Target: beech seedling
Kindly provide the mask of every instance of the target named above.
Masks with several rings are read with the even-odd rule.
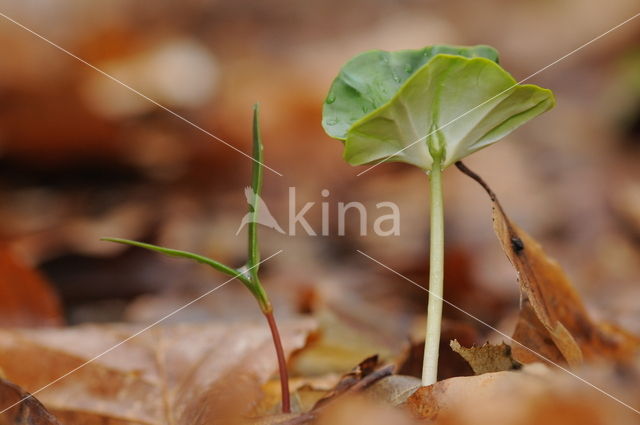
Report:
[[[351,166],[391,161],[404,162],[418,167],[430,177],[430,252],[429,293],[422,381],[424,386],[436,383],[443,299],[444,229],[442,171],[448,166],[497,141],[531,119],[552,108],[556,104],[552,91],[533,85],[521,85],[499,65],[497,51],[489,46],[461,47],[440,45],[416,49],[391,52],[375,50],[358,55],[345,64],[332,84],[324,104],[322,125],[328,135],[344,142],[344,158]]]
[[[255,104],[253,116],[253,150],[252,189],[254,196],[250,197],[249,210],[250,219],[247,224],[248,232],[248,257],[246,265],[239,269],[228,266],[207,257],[186,251],[177,250],[126,239],[114,238],[103,238],[102,240],[140,247],[170,256],[184,258],[208,265],[217,270],[241,281],[255,297],[269,325],[278,360],[282,397],[282,410],[285,414],[290,412],[290,397],[286,361],[278,328],[275,319],[272,305],[259,279],[260,252],[259,248],[257,227],[258,219],[258,209],[263,180],[263,148],[259,124],[259,108]]]

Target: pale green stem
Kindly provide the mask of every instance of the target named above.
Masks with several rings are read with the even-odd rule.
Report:
[[[435,158],[430,174],[430,265],[428,306],[422,378],[423,387],[433,384],[437,381],[438,361],[443,303],[444,255],[444,226],[441,158]]]

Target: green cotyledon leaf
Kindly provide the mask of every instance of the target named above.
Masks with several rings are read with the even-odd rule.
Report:
[[[483,57],[498,62],[498,52],[490,46],[481,45],[469,47],[442,45],[436,45],[414,50],[403,50],[392,52],[377,50],[368,51],[358,55],[345,64],[331,86],[323,107],[323,126],[328,135],[334,138],[345,140],[349,129],[352,124],[367,114],[388,102],[398,91],[405,81],[437,54],[448,54],[471,58],[476,57]]]
[[[486,146],[495,142],[529,120],[553,107],[556,102],[551,91],[532,85],[520,85],[503,69],[495,62],[485,57],[468,57],[446,54],[438,54],[431,58],[403,82],[387,101],[350,124],[344,138],[338,137],[345,141],[344,159],[352,165],[360,165],[382,160],[407,162],[429,172],[433,161],[429,145],[442,147],[441,158],[443,168]]]

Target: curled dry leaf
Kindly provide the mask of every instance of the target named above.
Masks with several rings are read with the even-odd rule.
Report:
[[[534,352],[528,350],[515,343],[512,349],[512,354],[521,362],[526,364],[540,361],[542,356],[550,361],[559,364],[565,364],[567,361],[554,342],[551,338],[549,333],[545,327],[538,318],[529,300],[523,300],[514,332],[512,336],[514,340],[533,350]]]
[[[231,325],[214,324],[155,327],[123,343],[142,328],[131,325],[84,326],[57,330],[0,330],[0,364],[9,379],[33,393],[120,343],[121,345],[36,394],[39,399],[66,425],[82,424],[125,425],[179,425],[218,424],[227,425],[242,423],[242,417],[261,396],[261,386],[276,370],[276,360],[268,329],[262,323],[248,324],[239,323]],[[315,325],[312,321],[302,320],[287,323],[281,328],[284,347],[287,353],[304,345],[307,335]]]
[[[4,410],[4,406],[10,406],[24,399],[22,403],[10,409],[6,412],[0,414],[0,425],[14,425],[18,424],[35,425],[60,425],[60,422],[52,415],[46,409],[37,399],[26,392],[16,385],[3,379],[0,379],[0,408]]]
[[[511,347],[503,342],[498,345],[494,345],[487,343],[478,347],[473,346],[468,348],[462,346],[455,339],[450,342],[451,349],[457,353],[468,362],[476,375],[495,372],[520,369],[521,365],[518,361],[514,360],[511,354]]]
[[[540,361],[540,357],[532,353],[549,354],[548,360],[563,360],[571,366],[578,366],[585,360],[630,361],[640,348],[640,338],[614,326],[596,323],[590,316],[575,289],[562,269],[556,261],[548,257],[538,242],[512,222],[505,213],[496,196],[486,183],[476,174],[458,162],[459,169],[482,185],[493,201],[493,219],[494,229],[504,251],[518,273],[521,288],[526,300],[513,338],[531,350],[514,345],[513,354],[516,359],[523,362]]]

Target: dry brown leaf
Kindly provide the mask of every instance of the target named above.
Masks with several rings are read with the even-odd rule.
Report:
[[[512,358],[511,351],[511,347],[503,342],[499,345],[494,345],[487,343],[478,347],[473,346],[468,348],[462,346],[455,339],[450,342],[451,349],[457,353],[468,362],[476,375],[501,371],[516,370],[520,368],[521,364]]]
[[[640,339],[618,328],[593,322],[578,294],[562,269],[556,261],[548,257],[540,245],[530,236],[516,225],[508,218],[494,193],[482,179],[459,162],[457,167],[481,184],[493,201],[493,217],[494,229],[505,253],[517,271],[521,289],[539,323],[534,320],[531,312],[524,309],[514,336],[516,340],[538,353],[552,353],[551,342],[570,366],[580,365],[585,360],[607,359],[613,361],[630,361],[640,348]],[[520,347],[514,346],[513,354],[516,359],[524,362],[533,360],[531,350],[527,353]],[[541,324],[551,341],[545,338],[540,326]],[[551,356],[550,360],[557,360],[557,356]]]
[[[369,415],[355,414],[364,405],[371,406],[372,411],[386,412],[379,419],[385,418],[388,413],[390,418],[396,418],[397,423],[413,422],[402,412],[394,411],[391,407],[401,405],[421,386],[421,381],[415,377],[391,374],[392,366],[380,368],[375,355],[363,361],[349,373],[344,375],[331,390],[320,390],[310,385],[306,385],[296,390],[293,395],[294,400],[299,396],[308,398],[307,402],[315,399],[315,404],[298,415],[289,415],[275,414],[271,416],[258,418],[252,425],[302,425],[314,423],[348,423],[353,424],[362,423],[367,425],[381,423],[396,423],[395,421],[387,422],[373,421]],[[321,387],[326,383],[324,378],[320,380],[311,380]]]
[[[328,411],[332,411],[333,407],[337,404],[342,404],[343,400],[347,400],[362,394],[377,382],[390,376],[393,371],[393,365],[381,367],[377,354],[364,360],[349,372],[342,377],[332,390],[319,400],[315,404],[312,409],[293,417],[289,415],[275,415],[265,421],[264,418],[252,422],[252,425],[304,425],[314,423]]]
[[[459,377],[437,382],[433,386],[422,387],[411,396],[404,406],[417,418],[441,424],[454,425],[474,425],[481,424],[504,425],[610,425],[630,425],[638,423],[637,413],[558,369],[550,369],[539,363],[526,366],[519,372],[506,371],[490,373],[472,377]],[[636,407],[638,399],[637,380],[627,377],[621,378],[619,372],[598,370],[581,370],[580,374],[594,384]]]
[[[8,247],[0,246],[0,310],[2,314],[0,318],[0,325],[7,326],[27,326],[58,325],[62,323],[62,318],[59,301],[48,282],[38,272],[19,261]]]
[[[8,406],[24,399],[22,403],[8,410],[7,412],[0,414],[0,425],[16,425],[20,424],[33,425],[60,425],[57,419],[47,411],[45,407],[34,397],[30,395],[16,385],[3,379],[0,379],[0,407],[4,410],[4,406]]]
[[[384,403],[380,403],[373,400],[364,395],[351,395],[339,401],[326,409],[315,424],[320,425],[352,425],[356,424],[369,425],[414,425],[417,423],[407,412]]]
[[[332,373],[328,375],[317,377],[296,377],[289,380],[291,395],[291,404],[293,412],[305,412],[311,410],[316,403],[327,395],[335,386],[341,377]],[[254,417],[259,417],[277,413],[280,409],[281,389],[279,377],[275,376],[262,386],[263,393],[263,397],[253,410],[251,416]]]
[[[37,394],[38,398],[66,425],[82,424],[121,425],[180,425],[217,424],[228,425],[242,422],[241,418],[261,396],[261,385],[276,371],[276,359],[268,328],[261,323],[249,324],[235,324],[181,325],[153,328],[128,341]],[[0,364],[9,379],[32,393],[130,337],[142,328],[131,325],[95,325],[55,330],[0,330]],[[286,353],[301,348],[314,325],[311,321],[302,320],[283,324],[281,330]]]
[[[547,373],[546,367],[539,365],[533,365],[537,370],[532,373],[525,367],[524,373],[504,372],[498,372],[469,377],[458,377],[436,382],[434,385],[419,388],[407,401],[404,405],[417,417],[423,419],[442,419],[442,417],[454,416],[458,410],[467,409],[467,403],[480,406],[487,405],[495,406],[497,401],[501,415],[510,416],[512,408],[506,401],[505,394],[522,397],[526,394],[542,392],[544,387],[540,380],[532,378],[541,373]],[[477,415],[480,419],[487,412],[475,411],[468,415]]]
[[[375,382],[392,373],[393,366],[380,369],[379,357],[375,355],[365,359],[361,362],[350,372],[344,375],[336,385],[332,391],[328,393],[325,397],[318,401],[313,409],[317,409],[327,404],[338,397],[348,392],[354,392],[368,387]]]
[[[579,296],[558,264],[547,256],[536,241],[509,220],[498,201],[494,199],[493,212],[494,229],[501,243],[503,250],[518,273],[521,289],[538,319],[548,333],[555,345],[570,366],[579,366],[583,360],[583,351],[581,346],[588,344],[596,330]],[[528,347],[536,350],[540,347]]]
[[[327,308],[318,312],[314,315],[319,324],[318,332],[313,334],[306,349],[292,356],[291,363],[291,369],[294,374],[308,376],[321,375],[329,373],[337,373],[341,375],[350,370],[354,364],[358,364],[362,359],[376,354],[383,358],[390,358],[390,350],[388,346],[375,340],[355,324],[339,316]]]
[[[535,352],[530,351],[517,344],[512,347],[512,355],[523,363],[530,363],[541,361],[540,355],[553,362],[559,364],[564,364],[566,361],[563,355],[552,340],[548,331],[540,321],[528,300],[523,300],[515,330],[512,336],[515,340],[535,351]]]
[[[366,391],[367,398],[395,406],[399,405],[405,402],[422,384],[421,380],[413,376],[399,375],[391,375],[380,380],[371,385]]]

